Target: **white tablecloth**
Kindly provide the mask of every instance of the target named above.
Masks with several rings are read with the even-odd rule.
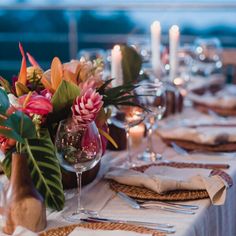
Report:
[[[126,154],[124,151],[120,152],[110,152],[108,151],[102,160],[102,165],[97,179],[91,184],[83,188],[82,193],[82,201],[85,208],[97,210],[102,217],[111,217],[119,219],[128,219],[164,223],[170,223],[175,225],[176,231],[173,235],[184,236],[236,236],[236,226],[235,222],[236,216],[236,190],[235,186],[231,187],[227,192],[227,198],[224,206],[212,206],[209,199],[190,201],[186,202],[186,203],[198,205],[199,207],[195,215],[186,215],[175,213],[171,213],[163,211],[142,209],[136,210],[131,208],[123,201],[119,198],[110,190],[108,185],[105,180],[100,180],[110,166],[120,164],[124,161]],[[165,160],[192,162],[226,163],[230,164],[230,169],[226,171],[233,177],[234,185],[236,182],[236,155],[232,154],[231,156],[217,155],[212,155],[194,154],[187,156],[180,156],[172,149],[166,147],[157,137],[154,140],[156,150],[162,152]],[[58,212],[48,210],[47,215],[48,224],[47,229],[63,226],[69,224],[61,218],[63,213],[75,211],[76,207],[76,202],[77,194],[76,190],[66,191],[66,201],[65,210]],[[143,144],[137,148],[132,150],[133,152],[133,157],[142,150],[145,145],[145,139]],[[0,235],[4,235],[2,232]]]

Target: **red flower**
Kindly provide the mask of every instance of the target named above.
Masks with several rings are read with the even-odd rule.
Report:
[[[5,152],[10,149],[14,146],[15,146],[16,142],[15,140],[11,139],[1,136],[0,137],[0,149],[3,153],[7,153]]]
[[[19,98],[18,101],[22,108],[21,108],[23,112],[29,115],[35,114],[39,115],[44,116],[53,111],[53,107],[49,99],[41,95],[36,94],[38,93],[33,93],[26,102],[26,104],[24,104],[27,97],[27,95],[25,95]]]

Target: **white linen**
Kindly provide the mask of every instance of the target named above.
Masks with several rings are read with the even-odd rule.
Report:
[[[11,235],[16,236],[37,236],[38,234],[31,231],[21,226],[17,226],[13,234]]]
[[[115,168],[107,173],[105,177],[108,179],[112,179],[120,183],[125,184],[132,186],[143,186],[157,193],[162,194],[168,191],[177,190],[206,190],[210,196],[211,200],[214,205],[223,205],[225,201],[226,195],[226,188],[225,181],[221,177],[217,176],[210,176],[211,170],[203,169],[199,169],[187,168],[181,169],[165,166],[152,166],[143,172],[139,172],[134,170]]]
[[[86,202],[85,207],[93,209],[92,205],[98,209],[100,208],[99,215],[103,217],[110,217],[114,219],[133,220],[139,220],[156,223],[170,223],[175,225],[176,233],[172,234],[174,236],[207,236],[211,235],[218,236],[236,236],[236,226],[235,222],[236,216],[236,203],[235,199],[236,193],[236,188],[232,187],[228,191],[225,203],[223,206],[215,206],[211,205],[210,200],[206,199],[193,201],[188,201],[184,204],[194,204],[199,206],[199,209],[197,210],[195,215],[187,215],[165,212],[154,209],[142,209],[138,210],[128,207],[126,202],[122,201],[119,197],[110,198],[106,195],[112,196],[108,190],[106,183],[103,181],[98,183],[92,184],[83,188],[83,194],[85,200],[87,196],[91,199],[93,198],[96,200]],[[236,159],[233,155],[229,156],[218,155],[212,156],[196,154],[189,155],[188,157],[176,155],[173,149],[167,147],[158,139],[154,140],[159,144],[155,146],[157,151],[161,151],[166,160],[177,161],[195,162],[206,163],[213,162],[230,164],[231,168],[227,171],[233,178],[235,184],[236,181]],[[104,158],[103,161],[101,170],[107,169],[108,163],[113,166],[119,166],[127,157],[126,152],[108,152]],[[49,229],[67,225],[70,224],[62,219],[62,212],[48,211],[47,216],[48,224],[47,229]],[[67,197],[65,207],[68,211],[68,205],[72,205],[69,207],[71,212],[76,208],[76,203],[75,199]],[[131,150],[134,157],[145,147],[145,141],[140,148],[141,149]],[[72,191],[67,191],[68,195],[76,194],[76,190],[70,190]],[[104,202],[102,198],[106,198],[106,203],[102,206],[101,201]],[[95,197],[97,192],[100,192],[99,197]],[[0,236],[8,236],[1,232]],[[24,234],[19,236],[25,236]]]
[[[68,235],[71,236],[106,236],[141,236],[150,236],[153,234],[143,234],[135,232],[119,230],[96,230],[86,229],[81,227],[77,227]]]

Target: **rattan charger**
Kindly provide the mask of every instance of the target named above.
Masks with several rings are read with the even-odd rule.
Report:
[[[83,223],[66,226],[52,229],[49,230],[39,234],[39,236],[67,236],[77,227],[81,227],[94,230],[117,230],[132,231],[145,234],[151,234],[154,236],[165,236],[165,234],[151,229],[146,229],[148,228],[132,225],[126,224],[110,223],[106,223],[100,222],[98,223]]]
[[[163,194],[159,194],[155,192],[144,187],[132,186],[119,183],[113,180],[109,180],[109,184],[111,189],[116,192],[122,192],[133,198],[143,199],[147,200],[151,200],[172,201],[181,201],[194,200],[208,198],[209,196],[206,190],[180,190],[170,191]],[[181,163],[162,163],[153,165],[161,165],[170,166],[178,168],[181,168]],[[146,169],[150,167],[152,165],[146,165],[142,166],[133,168],[134,170],[142,172]],[[190,164],[186,166],[186,162],[184,165],[183,163],[183,168],[196,168],[196,165],[191,163]],[[199,168],[203,168],[205,167],[201,167]]]

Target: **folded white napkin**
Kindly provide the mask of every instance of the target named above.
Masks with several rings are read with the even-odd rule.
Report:
[[[153,234],[142,234],[130,231],[116,230],[93,230],[80,227],[76,227],[69,235],[70,236],[105,236],[124,236],[150,236]]]
[[[188,98],[197,103],[199,103],[203,104],[207,106],[212,106],[224,109],[232,109],[236,107],[236,92],[235,94],[236,87],[235,85],[231,85],[229,86],[225,86],[224,89],[221,90],[215,94],[214,93],[214,97],[211,93],[206,93],[202,95],[198,95],[194,93],[190,93],[188,94]]]
[[[226,196],[226,191],[227,185],[225,181],[218,175],[210,176],[211,170],[203,169],[197,169],[189,168],[180,169],[171,167],[163,166],[151,166],[143,173],[133,170],[117,168],[110,170],[106,175],[106,179],[112,179],[120,183],[135,186],[145,187],[157,193],[162,194],[165,192],[173,190],[206,190],[208,193],[211,200],[214,205],[220,205],[224,204]]]
[[[205,144],[216,145],[222,143],[232,142],[236,142],[236,125],[235,127],[227,126],[216,126],[212,125],[214,126],[200,126],[192,128],[193,127],[175,127],[177,128],[170,127],[164,128],[166,127],[160,128],[158,132],[162,138],[167,139],[174,139],[178,140],[189,141],[201,144]]]

